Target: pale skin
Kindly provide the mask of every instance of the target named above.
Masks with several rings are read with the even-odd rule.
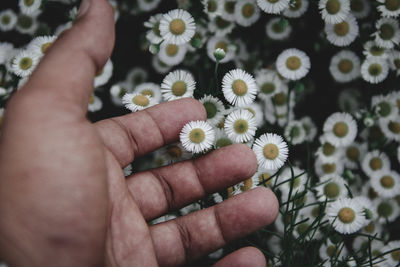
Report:
[[[178,139],[180,129],[189,121],[206,119],[206,115],[202,105],[194,99],[179,100],[155,106],[146,110],[92,124],[85,117],[87,106],[92,90],[93,78],[111,54],[114,43],[114,31],[113,12],[106,0],[92,0],[88,8],[82,6],[80,16],[73,28],[63,33],[48,51],[26,85],[9,100],[1,129],[0,144],[0,257],[13,266],[179,266],[205,255],[272,222],[278,213],[277,199],[270,190],[263,188],[255,189],[229,199],[218,205],[154,226],[149,226],[147,222],[170,211],[176,210],[205,196],[249,178],[257,169],[255,154],[245,145],[235,145],[214,151],[201,158],[135,174],[125,179],[122,168],[137,158]],[[245,247],[223,258],[214,266],[265,266],[265,258],[257,248]]]

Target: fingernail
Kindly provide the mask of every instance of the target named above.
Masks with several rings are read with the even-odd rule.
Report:
[[[83,16],[88,10],[90,5],[91,0],[82,0],[81,4],[79,9],[77,18],[79,18]]]

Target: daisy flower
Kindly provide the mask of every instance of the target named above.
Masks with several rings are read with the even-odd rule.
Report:
[[[157,14],[152,16],[151,16],[148,21],[144,22],[144,26],[149,29],[146,34],[146,38],[150,43],[157,44],[161,43],[163,39],[160,32],[160,22],[163,16],[161,15],[163,14]]]
[[[360,60],[357,55],[353,52],[349,50],[342,50],[333,56],[330,63],[329,69],[331,74],[336,81],[342,83],[349,82],[356,79],[360,76]]]
[[[21,33],[26,34],[33,35],[34,33],[37,29],[39,25],[37,21],[37,20],[36,16],[26,15],[21,13],[21,14],[18,15],[17,22],[15,28]]]
[[[17,16],[14,12],[14,11],[10,9],[8,9],[0,11],[0,30],[3,31],[8,31],[12,30],[15,26],[17,22]]]
[[[347,198],[342,198],[344,199],[339,199],[334,202],[328,204],[326,211],[329,220],[333,225],[334,229],[338,232],[342,234],[349,234],[354,233],[360,230],[365,225],[366,221],[364,214],[363,208],[358,202],[353,199]]]
[[[327,141],[326,137],[323,134],[319,139],[319,140],[321,144],[317,150],[315,154],[319,158],[323,161],[333,161],[343,157],[343,150],[341,147],[337,147]]]
[[[400,210],[399,206],[396,201],[392,199],[388,199],[376,198],[373,202],[374,207],[377,212],[379,219],[377,220],[381,223],[392,222],[400,215]]]
[[[226,133],[224,129],[216,128],[215,131],[215,139],[214,146],[216,149],[227,146],[231,145],[234,143],[235,143]]]
[[[221,10],[222,6],[221,3],[223,2],[216,0],[202,0],[202,3],[204,7],[204,11],[211,19],[216,17],[217,16],[221,15]]]
[[[326,35],[327,33],[327,38],[329,42],[336,46],[342,47],[350,45],[357,37],[359,33],[359,28],[356,20],[353,15],[349,14],[344,21],[339,23],[333,24],[326,23],[324,28]]]
[[[257,127],[261,127],[264,122],[263,113],[261,105],[259,103],[253,102],[253,103],[243,107],[243,109],[248,110],[252,115],[255,119],[256,121]]]
[[[218,124],[224,116],[225,109],[223,103],[217,98],[210,95],[206,95],[199,100],[203,105],[206,111],[207,115],[207,122],[214,126]]]
[[[221,2],[221,17],[222,17],[226,20],[230,21],[234,21],[235,17],[235,7],[237,3],[237,1],[235,0],[220,0]]]
[[[140,10],[145,11],[150,11],[156,8],[158,8],[157,7],[161,1],[162,0],[137,0],[137,3]]]
[[[331,242],[329,238],[328,237],[326,244],[324,242],[321,246],[319,250],[319,254],[320,258],[324,261],[325,259],[328,264],[329,264],[330,259],[337,259],[342,260],[347,256],[348,252],[345,246],[339,244],[341,244],[342,243],[335,244]],[[326,266],[330,266],[332,265],[328,265]]]
[[[344,164],[342,159],[331,160],[327,160],[323,161],[319,158],[318,157],[314,164],[315,171],[318,176],[323,176],[329,174],[342,174],[344,170]]]
[[[180,9],[170,10],[167,14],[164,14],[162,20],[161,18],[159,29],[160,29],[160,33],[163,38],[165,42],[177,45],[188,43],[194,35],[196,26],[193,18],[190,13],[184,10]]]
[[[367,17],[368,17],[369,14],[371,9],[371,5],[369,0],[352,0],[350,1],[350,5],[351,13],[358,19],[363,19]]]
[[[171,66],[168,65],[163,62],[157,57],[153,56],[152,59],[152,66],[156,72],[160,74],[164,74],[168,73],[171,69]]]
[[[255,78],[256,82],[261,92],[257,95],[260,99],[265,100],[270,99],[275,93],[279,92],[282,86],[282,83],[281,78],[280,80],[276,71],[269,70],[267,71],[258,73]]]
[[[392,49],[396,44],[397,46],[400,42],[400,32],[399,23],[396,19],[392,18],[381,18],[376,22],[376,26],[377,32],[376,32],[372,35],[375,36],[375,41],[378,46],[385,48]]]
[[[14,50],[14,48],[13,44],[5,42],[0,42],[0,64],[8,65],[7,64],[10,58],[14,56],[17,50]],[[6,66],[7,68],[9,67],[7,66]]]
[[[348,192],[345,186],[346,184],[345,180],[340,176],[336,174],[328,174],[330,175],[325,175],[321,177],[320,176],[319,182],[315,188],[317,193],[318,199],[319,201],[323,202],[326,200],[335,200],[339,198],[346,197]]]
[[[103,105],[102,100],[98,97],[96,95],[92,94],[89,99],[88,107],[88,111],[91,112],[95,112],[101,110],[101,109]]]
[[[113,73],[113,64],[111,60],[109,59],[94,79],[94,87],[96,88],[101,86],[107,83],[110,79]]]
[[[238,1],[235,6],[235,13],[234,11],[235,18],[235,22],[240,25],[246,27],[248,27],[252,25],[259,19],[260,15],[260,11],[257,5],[256,4],[255,0],[241,0],[243,1]]]
[[[133,112],[139,111],[152,106],[156,104],[155,103],[154,101],[151,97],[147,95],[143,95],[139,93],[128,93],[123,96],[122,101],[122,102],[125,106],[125,107]]]
[[[292,169],[288,168],[290,167],[285,167],[283,170],[276,179],[283,183],[279,188],[282,194],[282,201],[285,202],[289,201],[289,194],[291,189],[292,191],[291,195],[292,201],[295,196],[300,194],[301,193],[306,189],[307,177],[307,172],[297,167],[292,167]],[[292,174],[292,170],[293,172],[293,177]],[[288,181],[284,183],[283,182],[285,181]]]
[[[365,43],[364,44],[364,48],[363,53],[367,58],[383,59],[387,59],[388,57],[387,49],[384,48],[377,45],[376,42],[371,40]]]
[[[149,96],[154,101],[158,104],[161,100],[161,89],[159,85],[154,83],[143,83],[135,87],[134,92],[140,94]]]
[[[285,9],[283,13],[284,16],[290,18],[298,18],[302,16],[307,10],[309,5],[309,0],[295,0],[289,4],[289,8]]]
[[[121,106],[123,105],[122,100],[123,96],[127,93],[128,93],[128,87],[126,83],[127,82],[119,82],[121,83],[114,84],[110,89],[110,94],[111,100],[115,106]]]
[[[381,120],[379,122],[381,129],[384,134],[389,140],[393,140],[397,142],[400,142],[400,119],[398,116],[396,119],[390,120],[389,121]]]
[[[323,128],[324,133],[328,141],[332,144],[336,146],[347,146],[351,144],[355,140],[357,133],[357,123],[350,114],[337,112],[329,116],[325,122]]]
[[[164,79],[161,85],[161,90],[164,101],[171,101],[177,99],[188,97],[193,97],[193,93],[195,89],[196,83],[191,73],[183,70],[176,70],[169,73]]]
[[[373,175],[372,174],[371,181],[371,185],[381,198],[392,198],[400,194],[400,176],[397,172],[393,171],[383,171],[385,172],[380,172]]]
[[[308,141],[313,141],[317,133],[317,128],[315,124],[311,118],[307,116],[305,116],[299,121],[301,122],[306,134],[305,140]]]
[[[252,75],[249,74],[243,70],[239,69],[234,69],[225,74],[222,81],[222,91],[226,100],[230,103],[235,106],[242,107],[249,104],[253,102],[258,92],[258,88]]]
[[[256,139],[253,145],[253,151],[255,152],[259,166],[266,169],[272,170],[276,170],[283,166],[288,156],[288,148],[286,143],[284,142],[282,137],[276,134],[271,133],[267,133],[262,135]]]
[[[239,193],[245,192],[255,188],[259,186],[259,181],[257,176],[253,176],[243,181],[238,184],[239,190],[238,194]]]
[[[382,171],[389,171],[391,166],[390,161],[388,157],[385,153],[381,152],[378,150],[374,150],[372,151],[367,153],[364,157],[361,163],[362,170],[368,175],[371,176],[378,173]]]
[[[390,68],[394,71],[395,71],[397,76],[400,76],[400,51],[394,50],[392,50],[390,54],[389,60],[390,64]]]
[[[225,120],[224,127],[225,131],[229,138],[238,143],[243,143],[252,140],[255,134],[256,128],[256,122],[254,116],[249,111],[241,109],[232,111]]]
[[[276,62],[278,73],[285,78],[291,80],[298,80],[304,77],[308,74],[311,65],[309,57],[302,51],[295,48],[290,48],[292,49],[287,49],[282,52],[278,57]]]
[[[319,8],[321,12],[322,18],[326,23],[331,24],[335,24],[343,22],[347,17],[350,11],[350,1],[348,0],[320,0],[319,3]]]
[[[179,64],[184,60],[187,50],[187,46],[185,45],[178,45],[170,43],[169,43],[165,41],[160,45],[160,50],[158,54],[159,60],[170,66],[174,66]]]
[[[284,130],[284,136],[287,141],[288,139],[290,143],[294,145],[300,144],[304,142],[306,137],[306,134],[302,124],[300,121],[293,120],[288,123]]]
[[[271,18],[266,25],[266,30],[267,36],[274,40],[282,40],[287,39],[290,35],[292,31],[292,28],[290,24],[285,24],[281,22],[281,18]]]
[[[353,142],[352,144],[347,147],[346,148],[344,152],[345,159],[344,163],[347,169],[357,169],[358,167],[358,163],[360,163],[362,158],[364,158],[364,157],[367,152],[367,144],[365,143],[360,144],[362,143]]]
[[[23,78],[24,77],[30,76],[33,71],[36,67],[39,62],[39,55],[35,53],[32,51],[26,50],[24,50],[17,54],[12,61],[12,71],[18,76]]]
[[[130,88],[133,88],[140,84],[145,82],[147,80],[148,76],[148,74],[146,70],[140,67],[133,67],[128,73],[126,77],[126,81],[130,86]]]
[[[180,133],[180,140],[184,148],[188,151],[195,153],[200,153],[205,151],[211,148],[214,142],[215,137],[215,133],[211,125],[204,121],[191,121],[185,125],[182,129]]]
[[[385,262],[386,266],[395,266],[399,265],[400,261],[400,240],[396,240],[394,241],[390,241],[387,245],[382,248],[382,251],[385,252],[392,251],[384,256],[386,260]],[[399,5],[399,10],[400,8],[400,3]]]
[[[378,11],[380,11],[381,15],[384,17],[392,17],[394,18],[399,16],[400,14],[400,2],[397,0],[377,0],[378,2],[382,4],[377,7]]]
[[[259,167],[257,171],[254,175],[253,177],[256,177],[258,181],[259,184],[261,185],[261,184],[265,186],[272,187],[275,181],[275,176],[274,178],[270,178],[276,173],[276,170],[270,170],[262,168]]]
[[[388,75],[389,71],[389,66],[386,60],[369,58],[364,61],[361,66],[361,75],[364,80],[370,83],[375,84],[379,83],[386,79]]]
[[[372,97],[371,102],[371,106],[374,110],[375,109],[381,120],[388,120],[395,119],[399,114],[399,108],[398,108],[396,100],[390,95],[376,95]]]
[[[234,47],[231,43],[226,37],[222,37],[214,36],[209,39],[207,43],[207,53],[209,57],[209,58],[215,62],[216,60],[214,56],[214,51],[218,48],[222,48],[225,52],[225,56],[221,61],[220,59],[219,63],[225,63],[232,60],[235,56],[235,51]]]
[[[208,29],[212,32],[215,33],[215,36],[219,36],[223,37],[231,33],[235,26],[235,24],[231,21],[227,20],[224,18],[220,16],[218,16],[213,19],[212,19],[208,25]]]
[[[268,14],[279,14],[283,11],[289,7],[290,0],[257,0],[257,3],[261,10]]]
[[[25,14],[31,14],[36,13],[39,9],[41,5],[42,0],[19,0],[19,7],[21,12]]]
[[[41,36],[34,38],[29,44],[27,48],[29,50],[31,50],[41,56],[43,56],[50,47],[53,44],[57,37],[55,36]]]

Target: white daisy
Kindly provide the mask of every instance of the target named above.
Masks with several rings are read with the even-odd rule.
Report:
[[[283,183],[278,187],[282,194],[282,202],[289,202],[289,194],[291,190],[291,200],[293,200],[295,196],[298,197],[298,195],[302,193],[306,188],[307,178],[307,172],[295,166],[291,168],[287,167],[286,166],[283,170],[276,178],[278,181],[278,183]],[[293,175],[291,174],[293,170]]]
[[[159,85],[154,83],[143,83],[135,87],[134,92],[137,93],[144,95],[150,96],[152,100],[158,103],[161,101],[161,89]]]
[[[0,30],[3,31],[8,31],[12,30],[15,26],[17,22],[17,16],[14,12],[14,11],[10,9],[8,9],[0,11]]]
[[[207,95],[198,100],[203,104],[207,114],[207,122],[214,126],[216,126],[221,120],[224,116],[224,113],[225,109],[223,103],[217,98],[210,95]]]
[[[211,19],[216,17],[217,16],[221,15],[221,11],[222,5],[221,6],[222,1],[214,0],[202,0],[202,4],[204,5],[204,9],[203,10]]]
[[[345,185],[346,185],[344,178],[337,174],[329,174],[323,176],[319,178],[319,182],[315,188],[317,192],[317,196],[319,201],[323,202],[326,200],[335,200],[339,198],[342,198],[347,196],[348,192]]]
[[[342,159],[330,160],[323,161],[319,158],[318,157],[314,164],[315,171],[318,176],[323,176],[329,174],[342,174],[344,170],[344,164]]]
[[[209,22],[208,27],[209,31],[215,33],[214,36],[223,37],[231,33],[235,26],[234,22],[232,21],[226,20],[226,18],[221,16],[217,16]]]
[[[174,66],[179,64],[184,60],[187,50],[187,46],[185,45],[178,45],[170,43],[169,43],[165,41],[160,45],[160,50],[158,54],[159,60],[170,66]]]
[[[367,143],[362,143],[353,142],[352,144],[347,147],[346,148],[344,152],[345,159],[344,163],[347,169],[357,169],[359,164],[364,157],[367,152]]]
[[[266,30],[267,36],[274,40],[282,40],[287,39],[290,35],[292,31],[292,27],[288,22],[287,24],[283,23],[281,18],[271,18],[266,25]]]
[[[336,46],[342,47],[350,45],[357,37],[359,33],[359,27],[357,22],[353,15],[349,14],[344,21],[339,23],[333,24],[326,23],[324,28],[326,35],[327,33],[327,38],[329,42]]]
[[[346,88],[339,93],[338,100],[338,105],[340,110],[348,113],[355,114],[360,108],[361,103],[360,100],[361,96],[361,92],[357,89],[351,88]]]
[[[263,125],[264,121],[262,108],[260,104],[255,102],[254,102],[251,104],[247,105],[242,108],[246,110],[247,110],[252,113],[252,114],[256,121],[257,127],[261,127]]]
[[[350,0],[350,4],[351,12],[357,19],[362,19],[367,18],[371,10],[371,5],[369,0]]]
[[[110,94],[111,100],[115,106],[121,106],[123,105],[122,100],[123,96],[127,93],[131,91],[127,89],[130,88],[128,87],[126,82],[119,82],[121,83],[114,84],[110,89]]]
[[[330,72],[335,80],[343,83],[352,81],[360,76],[360,60],[357,55],[353,52],[349,50],[342,50],[333,56],[331,60],[329,68]]]
[[[200,153],[205,151],[211,148],[214,142],[215,137],[215,133],[211,125],[204,121],[191,121],[185,125],[182,129],[180,133],[180,140],[184,148],[189,151],[193,153]]]
[[[260,89],[260,94],[259,92],[258,96],[260,99],[265,100],[270,99],[275,93],[279,92],[282,86],[282,83],[281,78],[280,80],[276,71],[269,70],[265,72],[261,72],[257,74],[255,79],[257,84]]]
[[[378,46],[375,41],[370,40],[365,43],[364,44],[364,48],[363,53],[367,58],[383,59],[387,59],[389,55],[387,49]]]
[[[306,137],[304,138],[308,141],[313,141],[317,133],[317,127],[311,118],[307,116],[306,116],[301,119],[300,120],[305,131]]]
[[[372,97],[371,102],[371,107],[376,110],[377,115],[379,115],[380,120],[388,120],[395,119],[399,114],[399,109],[397,105],[396,99],[392,98],[392,96],[390,95],[376,95]]]
[[[12,60],[12,70],[14,73],[16,75],[23,78],[24,77],[30,76],[33,71],[36,67],[39,62],[39,55],[31,51],[27,50],[23,50],[15,56]]]
[[[257,176],[253,176],[243,181],[238,184],[239,189],[237,193],[240,193],[245,192],[258,187],[259,185],[259,181]]]
[[[329,116],[325,122],[323,128],[324,133],[328,141],[332,144],[336,146],[347,146],[351,144],[355,140],[357,133],[357,124],[350,114],[337,112]]]
[[[390,63],[390,68],[394,71],[395,71],[397,76],[400,76],[400,51],[396,50],[392,50],[390,53],[389,61]]]
[[[239,69],[234,69],[225,74],[222,81],[222,91],[224,95],[228,102],[235,106],[242,107],[247,105],[253,102],[258,92],[258,88],[252,75],[249,74],[243,70]]]
[[[34,38],[28,45],[27,49],[30,50],[31,50],[41,56],[43,56],[50,47],[54,42],[56,40],[57,36],[41,36]]]
[[[370,83],[375,84],[379,83],[386,79],[388,75],[389,71],[389,66],[386,60],[378,59],[373,59],[371,58],[364,61],[361,66],[361,75],[364,80]]]
[[[262,168],[259,167],[257,171],[253,176],[253,177],[257,177],[258,181],[259,184],[265,186],[271,187],[274,185],[276,177],[271,178],[276,172],[276,170],[270,170]]]
[[[256,4],[255,0],[241,0],[243,1],[238,1],[235,6],[235,19],[236,23],[242,26],[247,27],[248,27],[254,24],[259,19],[260,15],[260,11],[257,5]]]
[[[25,14],[31,14],[36,13],[39,9],[41,5],[42,0],[19,0],[19,7],[21,12]]]
[[[226,20],[230,21],[234,21],[235,19],[235,8],[237,1],[235,0],[220,0],[221,10],[221,17],[222,17]]]
[[[322,18],[325,22],[331,24],[335,24],[343,22],[347,17],[349,13],[350,9],[350,1],[348,0],[320,0],[319,3],[319,8],[321,12]]]
[[[344,199],[339,199],[334,202],[328,204],[326,211],[329,220],[333,225],[334,229],[340,233],[345,234],[349,234],[354,233],[360,230],[365,225],[366,221],[364,214],[363,208],[358,202],[353,199],[347,198],[342,198]]]
[[[214,146],[216,149],[234,144],[235,143],[226,133],[224,129],[216,128],[215,131],[215,139]]]
[[[377,7],[383,17],[398,17],[400,14],[400,2],[397,0],[377,0],[378,2],[382,4]]]
[[[225,120],[224,127],[225,131],[229,138],[233,140],[238,143],[243,143],[252,140],[255,134],[256,128],[256,122],[251,112],[241,109],[232,111]]]
[[[109,59],[94,79],[94,87],[96,88],[101,86],[107,83],[110,79],[113,73],[113,64],[111,60]]]
[[[271,170],[276,170],[283,166],[288,156],[289,151],[286,143],[281,136],[271,133],[267,133],[262,135],[256,139],[253,145],[253,150],[255,153],[258,161],[259,167]]]
[[[321,246],[319,250],[319,257],[324,261],[326,261],[327,265],[325,266],[331,266],[330,261],[332,259],[344,260],[348,253],[348,252],[345,246],[340,242],[335,244],[331,242],[329,238],[328,237],[326,244],[324,242]]]
[[[161,90],[164,101],[171,101],[177,99],[188,97],[193,97],[193,93],[195,89],[196,83],[191,73],[183,70],[176,70],[169,73],[164,79],[161,85]]]
[[[283,11],[289,7],[290,0],[257,0],[257,3],[261,10],[262,10],[268,14],[279,14]]]
[[[165,42],[170,43],[177,45],[188,43],[194,35],[196,26],[193,18],[190,13],[184,10],[180,9],[170,10],[167,14],[164,14],[162,19],[161,19],[159,28],[161,35],[165,41]]]
[[[375,41],[377,45],[381,47],[390,49],[399,44],[400,42],[400,32],[399,23],[396,19],[392,18],[382,18],[377,21],[375,27],[376,25],[377,32],[376,32],[372,35],[375,36]]]
[[[372,151],[367,153],[363,159],[361,163],[362,170],[368,175],[371,176],[378,173],[382,171],[389,171],[391,166],[390,165],[390,161],[388,157],[385,153],[381,152],[378,150],[374,150]]]
[[[386,260],[385,262],[386,266],[398,266],[400,262],[400,240],[396,240],[394,241],[390,241],[387,245],[382,248],[383,253],[391,251],[392,252],[388,253],[384,256]],[[398,4],[399,6],[399,10],[400,8],[400,4]]]
[[[387,139],[397,141],[395,142],[400,142],[400,117],[395,118],[397,119],[389,120],[379,120],[379,124],[382,131],[386,137]]]
[[[221,63],[225,63],[231,61],[235,56],[235,49],[234,47],[229,40],[225,37],[220,37],[214,36],[209,39],[207,43],[207,53],[210,59],[211,59],[215,62],[216,60],[214,56],[214,51],[218,48],[220,48],[224,50],[226,54],[224,58],[218,62]]]
[[[162,0],[137,0],[137,3],[140,10],[145,11],[147,12],[152,10],[156,8],[158,8],[157,7],[161,1]]]
[[[315,153],[318,158],[325,162],[328,161],[333,161],[343,157],[343,149],[340,147],[335,146],[328,141],[327,140],[326,136],[322,135],[323,136],[320,136],[319,140],[321,144]]]
[[[393,199],[388,199],[376,198],[373,202],[374,207],[377,212],[379,219],[378,221],[381,223],[392,222],[400,215],[400,210],[399,206],[395,200]]]
[[[295,48],[290,48],[292,49],[287,49],[282,52],[278,57],[276,62],[278,73],[285,78],[291,80],[298,80],[306,76],[308,73],[311,65],[309,57],[302,51]]]
[[[16,51],[14,48],[13,44],[5,42],[0,42],[0,64],[4,64],[7,68],[7,64],[10,58],[13,57]]]
[[[163,16],[161,15],[163,14],[157,14],[152,16],[151,16],[148,21],[144,22],[144,26],[149,29],[146,34],[146,38],[150,43],[157,44],[161,43],[163,39],[160,32],[160,22]]]
[[[289,8],[285,9],[283,13],[284,16],[291,18],[298,18],[302,16],[307,10],[309,5],[309,0],[294,0],[289,4]]]
[[[141,94],[139,93],[128,93],[123,96],[122,101],[126,108],[134,112],[142,110],[152,106],[156,104],[156,103],[150,96]]]
[[[301,122],[296,120],[293,120],[288,123],[286,127],[285,126],[284,135],[285,139],[289,141],[292,145],[295,145],[303,143],[305,141],[306,135],[305,131]]]
[[[130,86],[130,89],[132,89],[138,85],[145,82],[147,80],[148,76],[148,74],[146,70],[140,67],[133,67],[128,73],[125,80],[126,80],[127,84],[131,85]]]
[[[152,66],[156,72],[160,74],[164,74],[168,73],[171,69],[171,66],[168,65],[161,61],[158,57],[154,56],[152,58]]]
[[[101,109],[103,105],[102,100],[98,97],[96,95],[92,94],[89,99],[88,107],[88,111],[91,112],[95,112],[101,110]]]
[[[18,15],[17,22],[15,28],[21,33],[26,34],[33,35],[34,33],[37,29],[39,25],[37,21],[37,20],[36,16],[34,16],[23,14],[22,13]]]
[[[371,176],[371,185],[381,198],[392,198],[400,194],[400,176],[397,172],[393,171],[382,171],[384,172],[379,172]]]

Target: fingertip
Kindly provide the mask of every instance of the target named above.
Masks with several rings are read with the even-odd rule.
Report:
[[[279,203],[277,198],[275,194],[268,188],[260,186],[252,190],[254,195],[251,206],[255,214],[259,216],[259,220],[264,227],[274,222],[278,214],[279,210]]]
[[[238,266],[236,267],[265,267],[266,265],[266,260],[262,252],[256,248],[254,247],[244,247],[226,256],[215,264],[213,267]]]

